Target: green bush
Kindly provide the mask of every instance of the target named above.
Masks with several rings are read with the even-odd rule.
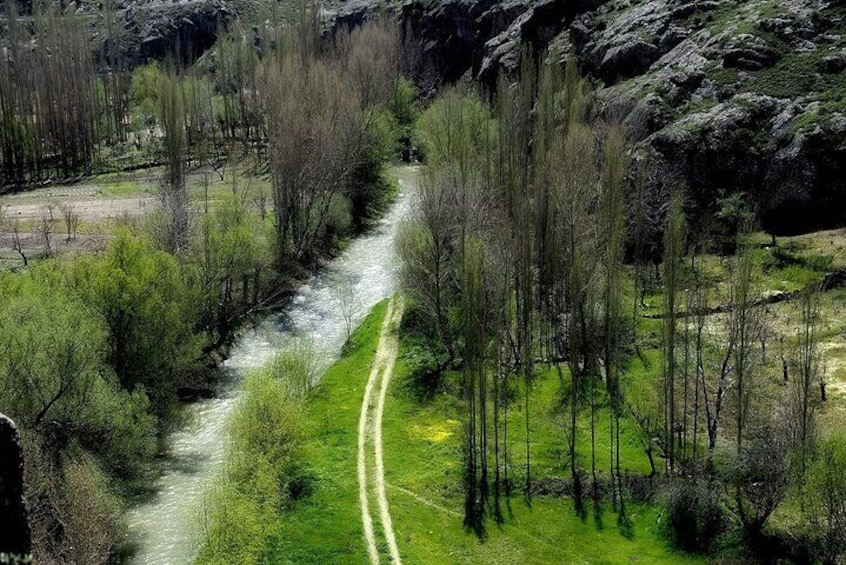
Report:
[[[419,117],[415,133],[414,145],[423,151],[427,163],[438,166],[450,166],[462,168],[484,161],[481,157],[486,151],[487,147],[497,139],[496,122],[491,116],[488,108],[477,96],[464,94],[455,89],[450,89],[439,98]]]
[[[229,429],[230,440],[223,474],[206,498],[206,519],[203,544],[197,562],[202,564],[261,563],[261,552],[267,538],[271,537],[279,513],[289,509],[293,502],[310,491],[313,479],[298,457],[304,433],[302,400],[315,372],[314,357],[300,348],[280,354],[266,368],[247,379],[243,396],[232,418]]]
[[[807,536],[811,541],[810,545],[819,560],[825,564],[842,563],[846,556],[846,472],[846,435],[840,434],[822,440],[818,446],[816,455],[809,471],[806,495],[807,523],[810,528]]]
[[[27,428],[37,428],[49,422],[72,427],[77,423],[95,382],[98,378],[105,345],[102,327],[83,305],[69,297],[66,291],[36,282],[33,276],[11,296],[0,302],[0,408]]]
[[[691,552],[707,550],[722,530],[724,519],[719,505],[718,494],[704,481],[683,478],[673,482],[666,493],[665,516],[666,531],[675,548]]]
[[[400,127],[402,135],[409,135],[414,124],[420,114],[418,99],[419,94],[417,88],[413,82],[401,76],[394,91],[393,96],[389,102],[388,108]]]
[[[192,310],[188,317],[196,320],[196,331],[207,333],[211,342],[217,344],[229,344],[238,325],[247,314],[255,299],[259,299],[272,264],[272,237],[256,213],[250,211],[241,195],[229,194],[213,211],[202,218],[194,240],[190,257],[182,268],[188,275],[188,291],[191,297],[186,306]]]
[[[154,409],[161,415],[169,409],[175,397],[175,390],[184,381],[194,354],[199,348],[192,336],[192,320],[186,317],[188,292],[176,259],[167,253],[154,250],[149,243],[125,230],[119,230],[104,256],[81,258],[72,269],[72,286],[85,302],[98,316],[106,331],[106,360],[125,389],[131,391],[140,385],[150,398]]]
[[[97,455],[105,470],[123,478],[138,477],[143,471],[147,463],[155,456],[157,448],[157,437],[156,418],[152,415],[153,410],[145,393],[139,389],[129,392],[122,389],[117,383],[104,379],[98,379],[93,386],[80,423],[81,443],[89,450]]]
[[[84,453],[79,453],[67,458],[63,465],[62,502],[65,544],[68,562],[77,563],[107,563],[116,547],[122,542],[125,532],[121,524],[122,506],[119,499],[111,489],[109,479],[102,471],[95,460]]]

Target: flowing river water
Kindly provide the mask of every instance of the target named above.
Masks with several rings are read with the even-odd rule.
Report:
[[[353,324],[357,325],[375,304],[392,294],[396,288],[396,266],[393,244],[398,225],[407,212],[414,183],[419,172],[418,167],[400,167],[391,171],[399,180],[400,194],[384,217],[373,230],[354,240],[343,253],[305,283],[288,306],[239,338],[224,366],[224,378],[217,397],[186,406],[190,424],[166,437],[166,451],[151,499],[132,508],[128,514],[130,542],[136,549],[131,562],[141,565],[179,565],[191,562],[196,554],[202,531],[203,495],[222,466],[226,444],[226,424],[241,395],[240,381],[249,371],[260,367],[294,338],[311,342],[322,363],[321,372],[339,357],[346,335],[346,324],[335,287],[339,280],[352,283],[358,306]]]

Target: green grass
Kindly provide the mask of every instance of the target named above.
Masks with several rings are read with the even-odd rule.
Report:
[[[356,460],[358,417],[367,379],[378,342],[380,326],[386,310],[384,301],[374,309],[354,334],[345,356],[330,368],[320,384],[312,393],[308,401],[306,429],[307,439],[302,451],[308,466],[312,469],[315,480],[315,489],[312,495],[298,504],[292,512],[281,517],[277,533],[269,541],[269,551],[274,557],[270,562],[305,563],[364,563],[367,558],[364,543],[358,501],[358,486],[356,472]]]
[[[383,426],[387,491],[400,552],[406,564],[501,563],[698,563],[702,560],[673,552],[660,534],[660,512],[652,506],[629,506],[630,528],[622,532],[609,506],[583,520],[575,513],[571,499],[536,496],[528,506],[517,492],[504,510],[507,519],[500,527],[490,520],[484,541],[462,528],[460,405],[453,394],[443,393],[423,402],[412,385],[403,342],[387,402]],[[357,430],[360,405],[386,307],[384,302],[376,307],[355,333],[345,356],[330,369],[308,401],[307,437],[303,455],[314,476],[314,492],[282,516],[266,546],[267,563],[366,563],[367,557],[363,542],[356,473]],[[566,434],[558,413],[562,389],[556,371],[540,371],[533,386],[531,411],[533,475],[537,477],[566,477]],[[523,474],[524,442],[522,408],[515,407],[508,420],[514,479]],[[631,472],[647,472],[649,466],[632,425],[624,422],[623,458]],[[608,410],[600,410],[598,436],[599,464],[605,461]],[[580,419],[580,451],[588,454],[587,416]],[[649,372],[640,372],[635,379],[649,379]]]
[[[153,176],[149,174],[141,174],[138,173],[129,175],[124,174],[106,175],[101,176],[94,179],[100,186],[99,196],[103,198],[128,198],[137,196],[141,197],[150,195],[156,193],[156,187],[152,180]]]

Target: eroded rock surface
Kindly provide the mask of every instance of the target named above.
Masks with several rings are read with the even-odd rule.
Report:
[[[513,76],[518,70],[521,51],[550,49],[550,56],[560,63],[575,55],[583,72],[593,79],[598,110],[611,115],[627,114],[626,124],[637,140],[637,158],[655,161],[659,170],[670,171],[686,185],[695,203],[713,209],[720,198],[742,191],[762,210],[765,227],[780,233],[816,229],[841,224],[846,214],[846,3],[841,0],[582,0],[566,2],[561,0],[449,0],[442,2],[407,0],[402,9],[404,21],[424,41],[425,53],[436,63],[443,63],[442,80],[451,81],[468,74],[492,88],[501,72]]]

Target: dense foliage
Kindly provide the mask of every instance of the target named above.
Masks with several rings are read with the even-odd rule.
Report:
[[[0,275],[0,409],[21,425],[26,445],[27,490],[36,561],[95,563],[109,561],[122,544],[121,508],[134,485],[143,484],[157,451],[160,434],[179,421],[178,397],[214,388],[215,368],[242,323],[282,304],[294,284],[382,211],[393,190],[380,174],[384,163],[395,156],[416,115],[416,90],[401,74],[401,40],[396,26],[386,20],[324,38],[315,7],[302,5],[295,21],[266,20],[260,31],[266,50],[244,42],[249,31],[235,24],[199,64],[188,67],[173,61],[149,64],[131,71],[115,61],[110,73],[96,77],[82,21],[48,4],[20,19],[7,2],[10,50],[0,63],[1,183],[26,187],[36,182],[146,163],[163,164],[158,207],[140,222],[123,221],[98,252],[80,257],[55,257],[48,245],[42,261],[31,261],[19,243],[20,221],[3,218],[1,231],[13,231],[23,263],[16,273]],[[251,488],[231,494],[246,505],[238,523],[266,520],[289,493],[276,488],[267,500],[260,494],[292,472],[282,462],[293,459],[286,446],[296,437],[293,392],[308,388],[265,376],[250,380],[246,404],[233,426],[242,467],[228,470],[233,481]],[[209,175],[234,178],[230,191],[209,203]],[[226,547],[227,517],[216,513],[209,547]],[[193,195],[186,179],[191,168],[201,168],[205,181],[205,197]],[[270,192],[256,192],[248,182],[235,182],[239,178],[270,177]],[[280,358],[275,373],[297,373],[304,365]],[[80,219],[68,218],[68,240]],[[79,511],[88,499],[92,512]]]

